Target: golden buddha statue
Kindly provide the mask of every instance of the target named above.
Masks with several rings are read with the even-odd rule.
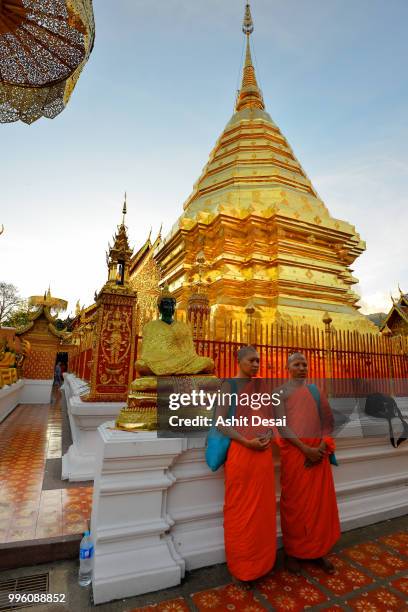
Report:
[[[189,386],[199,383],[196,375],[210,376],[214,370],[214,361],[210,358],[197,355],[194,345],[191,328],[188,324],[174,320],[176,300],[171,294],[166,285],[159,298],[157,304],[160,314],[160,319],[148,322],[143,329],[142,338],[141,358],[135,362],[136,370],[139,376],[131,384],[127,405],[122,409],[116,421],[116,427],[129,431],[157,430],[157,376],[172,377],[176,381],[188,379]]]
[[[150,375],[162,376],[177,375],[190,375],[202,373],[212,373],[214,369],[214,363],[211,358],[200,356],[196,353],[190,326],[183,322],[174,320],[176,301],[166,286],[158,300],[158,309],[162,318],[148,322],[143,329],[143,339],[141,357],[136,363],[136,370],[141,376]]]
[[[0,389],[5,385],[10,385],[17,381],[16,356],[15,352],[9,349],[6,339],[3,339],[0,348]]]

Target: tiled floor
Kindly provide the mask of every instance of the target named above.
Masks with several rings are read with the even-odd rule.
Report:
[[[0,544],[11,542],[47,538],[80,533],[86,529],[89,518],[92,498],[92,487],[84,487],[60,488],[52,490],[42,490],[46,460],[61,457],[61,395],[58,391],[54,397],[54,402],[50,404],[22,405],[17,407],[8,418],[0,424]]]
[[[330,556],[337,571],[332,575],[328,575],[312,563],[302,562],[302,575],[297,577],[281,569],[276,570],[257,582],[252,590],[247,591],[231,583],[217,587],[137,608],[132,608],[129,612],[183,612],[191,610],[203,612],[257,612],[267,610],[274,610],[278,612],[298,612],[306,609],[329,612],[353,610],[357,612],[408,612],[408,532],[397,532],[392,534],[344,548]]]

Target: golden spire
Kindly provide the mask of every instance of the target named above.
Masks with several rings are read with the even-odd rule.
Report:
[[[127,212],[127,195],[125,190],[124,201],[122,212],[123,216],[122,224],[124,225],[125,223],[125,216]]]
[[[243,23],[242,30],[244,34],[248,35],[252,33],[254,29],[251,12],[249,3],[247,3],[245,9],[245,11]]]
[[[125,217],[127,210],[126,192],[125,191],[124,202],[122,212],[123,216],[121,224],[117,226],[116,234],[113,237],[113,247],[108,243],[108,251],[106,254],[106,260],[108,268],[108,284],[113,285],[127,286],[129,278],[129,264],[133,251],[129,245],[127,230],[125,223]]]
[[[236,112],[240,111],[246,108],[257,108],[263,110],[265,108],[261,92],[258,86],[256,78],[255,71],[252,61],[249,38],[254,29],[249,3],[246,3],[245,12],[242,29],[243,32],[246,36],[246,54],[241,87],[236,105]]]

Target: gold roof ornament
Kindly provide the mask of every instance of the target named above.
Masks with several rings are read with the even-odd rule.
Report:
[[[39,308],[44,307],[54,311],[59,312],[66,310],[69,303],[65,300],[51,296],[50,286],[43,296],[32,296],[28,298],[29,306],[33,306]]]
[[[123,217],[122,220],[122,225],[126,224],[125,223],[125,216],[127,213],[127,193],[125,190],[124,198],[124,202],[122,212]]]
[[[7,123],[19,120],[29,124],[42,117],[53,118],[61,112],[68,102],[79,76],[91,53],[94,42],[95,30],[92,0],[45,0],[34,2],[30,0],[0,0],[0,122]]]
[[[125,191],[123,206],[122,211],[122,223],[117,226],[117,231],[113,239],[113,246],[108,245],[109,252],[108,254],[108,258],[118,260],[123,260],[128,262],[132,255],[134,249],[130,249],[127,232],[127,228],[125,224],[125,217],[127,213],[127,195]]]
[[[381,329],[381,333],[385,336],[389,337],[392,336],[392,332],[388,325],[386,325]]]
[[[255,313],[256,309],[253,301],[251,300],[249,300],[245,307],[245,311],[248,317],[252,317]]]
[[[125,191],[124,201],[122,211],[122,222],[117,227],[116,233],[113,237],[113,245],[108,244],[108,250],[106,254],[106,258],[108,270],[108,279],[107,283],[112,289],[116,288],[120,293],[129,289],[129,270],[130,262],[132,257],[133,251],[129,244],[127,232],[127,228],[125,224],[125,217],[127,213],[127,197]]]
[[[235,111],[240,111],[247,108],[257,108],[261,110],[265,109],[263,98],[257,82],[255,71],[252,61],[249,38],[254,29],[250,8],[250,4],[246,3],[245,12],[242,29],[243,32],[246,36],[246,54],[244,67],[243,71],[241,88],[239,92]]]
[[[248,35],[252,33],[254,29],[251,12],[249,3],[247,3],[245,7],[245,11],[243,23],[242,30],[244,34]]]

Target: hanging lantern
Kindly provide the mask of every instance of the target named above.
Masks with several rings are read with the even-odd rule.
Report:
[[[81,71],[88,59],[93,47],[95,33],[92,0],[0,0],[0,122],[6,123],[20,120],[29,124],[43,116],[53,118],[65,108]]]

